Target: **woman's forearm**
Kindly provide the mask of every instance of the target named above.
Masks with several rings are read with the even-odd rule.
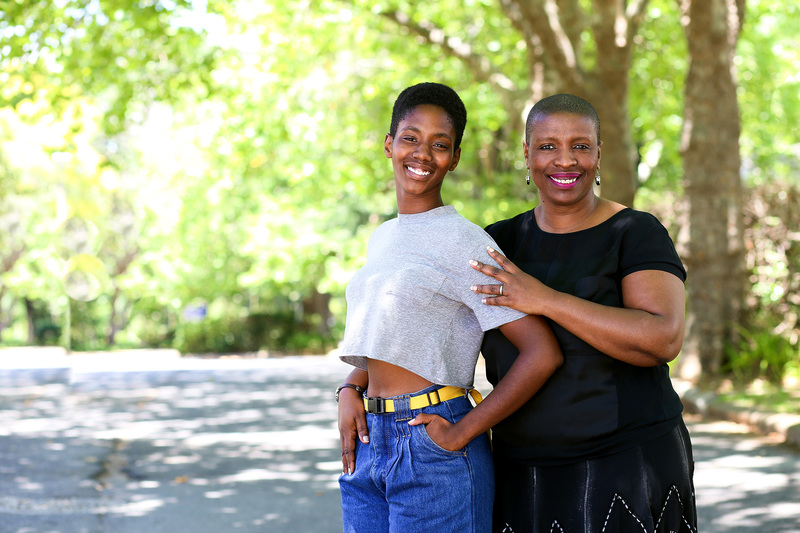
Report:
[[[676,277],[673,282],[667,278],[665,282],[668,287],[656,291],[645,299],[638,295],[635,302],[627,302],[631,307],[618,308],[591,302],[571,295],[554,291],[550,297],[540,303],[543,314],[594,348],[616,359],[638,366],[654,366],[671,361],[679,354],[682,345],[685,327],[684,311],[685,301],[682,282]],[[657,304],[648,304],[657,299]]]
[[[462,446],[477,436],[485,432],[517,410],[537,392],[563,363],[563,356],[554,334],[548,324],[540,317],[527,316],[523,319],[502,326],[499,330],[521,351],[509,370],[483,401],[460,420],[456,426],[463,441]]]
[[[545,383],[559,367],[564,360],[560,357],[542,357],[531,354],[521,353],[506,375],[478,406],[467,414],[456,424],[464,440],[462,446],[493,427],[525,404]]]

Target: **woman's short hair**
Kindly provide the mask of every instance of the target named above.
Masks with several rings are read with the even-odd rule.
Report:
[[[454,151],[459,148],[467,120],[467,111],[461,99],[453,89],[440,83],[426,82],[408,87],[401,92],[394,103],[389,134],[394,137],[400,122],[419,105],[435,105],[444,109],[455,131]]]
[[[568,113],[579,116],[589,118],[594,124],[598,142],[600,142],[600,123],[599,118],[595,109],[589,102],[577,96],[570,94],[563,93],[549,96],[542,99],[533,106],[528,115],[526,123],[525,139],[529,144],[534,122],[540,117],[548,116],[559,113]]]

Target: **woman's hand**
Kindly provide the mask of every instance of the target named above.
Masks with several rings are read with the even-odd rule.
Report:
[[[551,289],[524,272],[497,251],[489,248],[488,252],[501,268],[472,261],[473,268],[503,283],[501,292],[501,285],[479,285],[472,288],[476,293],[492,295],[483,301],[488,305],[498,305],[510,307],[531,315],[541,315],[556,323],[599,351],[621,361],[638,366],[655,366],[675,360],[682,346],[685,327],[685,290],[681,279],[671,273],[659,270],[642,270],[626,275],[621,282],[622,307],[604,305]]]
[[[503,285],[476,285],[471,288],[476,293],[495,296],[483,299],[486,305],[496,305],[509,307],[528,314],[537,315],[544,315],[543,303],[547,302],[554,291],[520,269],[512,262],[497,251],[490,247],[488,251],[489,255],[498,262],[501,268],[494,267],[474,260],[469,262],[473,268],[499,281]]]
[[[339,393],[338,416],[338,425],[340,434],[341,452],[343,472],[351,474],[355,471],[355,459],[356,439],[360,439],[364,443],[369,443],[369,434],[367,426],[363,398],[358,392],[350,388],[343,388]]]
[[[446,450],[453,451],[459,451],[469,443],[460,436],[456,426],[440,416],[432,414],[420,413],[414,419],[409,422],[409,425],[425,425],[428,434],[435,444]]]

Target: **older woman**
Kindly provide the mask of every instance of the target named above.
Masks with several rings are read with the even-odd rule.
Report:
[[[683,343],[685,314],[685,271],[666,230],[655,217],[596,196],[593,185],[600,183],[601,140],[599,118],[590,103],[573,95],[559,94],[540,100],[529,113],[523,147],[529,174],[539,191],[540,204],[531,210],[486,228],[509,259],[490,249],[500,268],[475,261],[473,267],[502,283],[472,287],[486,296],[484,303],[544,316],[550,321],[565,357],[564,364],[524,406],[493,428],[496,477],[495,531],[511,533],[548,532],[584,533],[611,532],[696,531],[692,451],[680,400],[671,385],[667,363],[677,356]],[[509,372],[518,352],[499,331],[487,332],[482,348],[490,381],[495,384]]]

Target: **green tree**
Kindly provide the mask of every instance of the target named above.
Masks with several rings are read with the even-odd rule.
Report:
[[[732,119],[736,77],[709,98],[699,90],[718,41],[699,22],[718,5],[668,0],[450,1],[423,4],[400,1],[327,0],[323,1],[130,3],[119,0],[44,2],[28,0],[0,5],[0,110],[27,125],[2,121],[2,143],[9,160],[7,195],[37,202],[36,214],[24,219],[24,251],[1,277],[6,292],[0,302],[46,299],[56,316],[66,308],[61,285],[66,258],[57,252],[62,224],[71,216],[87,220],[96,230],[90,251],[104,261],[109,274],[108,290],[82,309],[107,342],[126,342],[136,334],[155,343],[185,333],[182,312],[187,305],[206,305],[214,327],[244,328],[246,320],[262,320],[271,341],[298,346],[318,338],[317,348],[330,346],[341,335],[344,285],[363,259],[368,234],[395,211],[392,174],[381,149],[395,95],[409,84],[434,78],[458,89],[470,112],[462,161],[443,193],[466,216],[482,225],[529,208],[536,200],[535,190],[525,187],[521,144],[526,107],[548,92],[568,91],[583,95],[598,106],[603,124],[603,195],[657,211],[676,235],[693,233],[686,256],[693,272],[701,272],[698,253],[709,253],[715,266],[729,259],[726,251],[701,245],[707,234],[735,249],[737,244],[699,219],[712,176],[695,155],[729,157],[734,145],[724,136],[725,150],[706,148],[704,134],[716,108]],[[719,49],[740,71],[742,169],[758,183],[785,174],[796,165],[790,123],[797,114],[797,8],[751,0],[738,48]],[[24,166],[14,156],[30,124],[44,148]],[[737,199],[728,198],[704,210],[717,221],[735,219]],[[726,191],[734,189],[731,157],[726,164]],[[713,330],[719,339],[735,329],[729,324]],[[675,39],[681,20],[687,21],[686,39]],[[14,316],[0,312],[0,324]]]
[[[193,28],[195,4],[189,0],[134,2],[123,0],[67,0],[56,2],[48,0],[20,0],[0,3],[0,32],[2,36],[0,105],[17,107],[22,101],[46,99],[56,110],[68,105],[78,97],[92,95],[105,103],[104,125],[107,132],[119,132],[126,126],[138,106],[156,100],[178,103],[185,90],[213,92],[213,83],[210,76],[220,52],[206,41],[204,32]]]

